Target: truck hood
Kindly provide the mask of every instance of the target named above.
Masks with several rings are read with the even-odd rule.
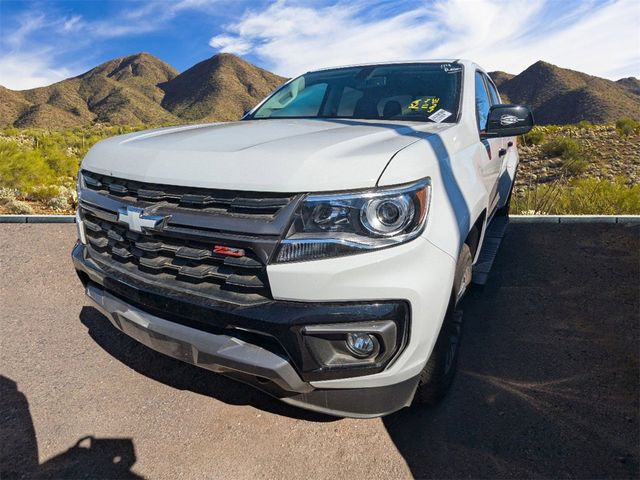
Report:
[[[292,192],[326,191],[373,187],[393,155],[406,146],[448,128],[451,124],[334,119],[330,120],[310,119],[270,119],[158,129],[115,137],[96,144],[85,157],[82,168],[98,173],[147,182],[210,188],[252,191]]]

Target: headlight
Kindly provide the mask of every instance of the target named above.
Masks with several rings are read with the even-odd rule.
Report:
[[[77,209],[76,208],[75,220],[77,232],[77,238],[83,245],[87,245],[83,222],[80,216],[79,205]],[[80,170],[77,175],[77,194],[78,202],[79,204],[81,191],[84,187],[83,176]]]
[[[278,263],[320,259],[369,251],[404,243],[416,237],[423,231],[429,207],[431,189],[430,180],[427,178],[410,184],[387,188],[340,194],[327,194],[309,195],[302,201],[288,234],[281,244],[276,259]]]
[[[84,176],[81,170],[79,170],[77,176],[77,186],[76,190],[77,192],[78,202],[80,201],[81,193],[84,188],[86,188],[85,179],[84,181]]]

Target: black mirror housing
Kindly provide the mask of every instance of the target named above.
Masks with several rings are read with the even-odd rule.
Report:
[[[534,125],[533,115],[530,109],[526,106],[509,104],[499,104],[491,107],[489,113],[486,128],[482,136],[490,138],[522,135],[530,131]]]

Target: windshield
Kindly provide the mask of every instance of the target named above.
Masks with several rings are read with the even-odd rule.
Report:
[[[419,63],[415,64],[398,64],[342,68],[308,73],[293,80],[271,95],[248,119],[289,118],[325,118],[376,119],[439,122],[456,122],[459,103],[462,78],[462,65],[455,63]]]

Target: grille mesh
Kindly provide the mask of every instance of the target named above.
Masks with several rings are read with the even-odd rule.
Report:
[[[101,194],[123,199],[133,205],[140,202],[148,205],[160,202],[181,208],[201,210],[232,215],[273,218],[284,206],[289,204],[294,196],[292,194],[278,193],[240,192],[228,190],[215,190],[147,183],[121,179],[84,171],[82,173],[86,188]]]
[[[215,241],[196,241],[153,232],[138,233],[128,230],[125,226],[100,218],[88,210],[81,208],[81,215],[84,223],[90,255],[95,260],[117,268],[126,273],[152,281],[163,282],[168,286],[193,292],[219,300],[230,301],[236,303],[254,303],[270,298],[265,266],[250,249],[244,249],[245,256],[233,257],[214,253]]]

